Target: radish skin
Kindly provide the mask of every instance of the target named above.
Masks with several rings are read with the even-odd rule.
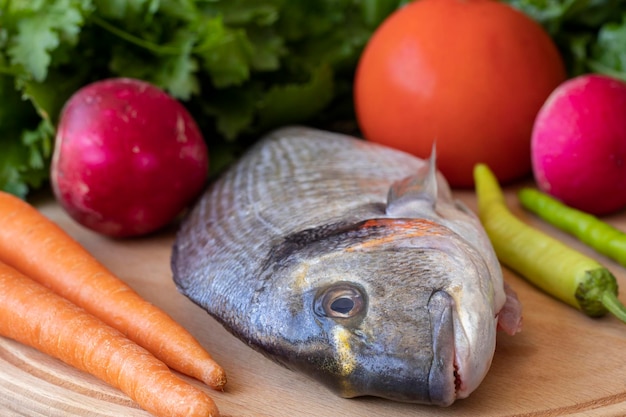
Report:
[[[113,78],[89,84],[76,92],[63,107],[57,131],[51,169],[51,185],[60,204],[77,222],[99,233],[118,238],[142,235],[156,231],[171,222],[203,190],[208,174],[208,149],[198,126],[182,104],[158,88],[144,81],[126,78]]]
[[[619,80],[604,75],[588,74],[568,80],[555,89],[538,113],[533,130],[531,142],[532,165],[535,179],[539,188],[571,207],[596,215],[605,215],[626,207],[626,84]]]

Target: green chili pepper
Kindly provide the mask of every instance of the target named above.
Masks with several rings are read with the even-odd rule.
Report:
[[[577,251],[554,238],[528,225],[512,214],[508,208],[500,185],[488,166],[479,163],[474,169],[474,177],[478,202],[478,214],[501,262],[550,295],[577,308],[592,317],[602,316],[609,311],[626,324],[626,309],[617,298],[618,286],[615,277],[608,269],[595,260]]]
[[[598,252],[609,257],[626,267],[626,234],[593,215],[568,206],[556,199],[536,189],[524,188],[517,194],[523,207],[537,215],[552,225],[572,235]]]

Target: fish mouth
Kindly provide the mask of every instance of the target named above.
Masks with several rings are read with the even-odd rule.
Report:
[[[455,303],[453,299],[447,292],[439,290],[434,292],[429,299],[428,306],[432,331],[433,349],[433,359],[428,378],[428,390],[431,403],[444,406],[448,406],[455,401],[457,388],[462,384],[455,361],[454,311]]]

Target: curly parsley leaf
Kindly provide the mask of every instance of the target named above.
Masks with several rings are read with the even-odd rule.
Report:
[[[10,40],[6,54],[9,58],[11,65],[22,68],[27,75],[38,81],[43,81],[46,77],[56,55],[60,58],[60,62],[67,62],[72,53],[67,53],[67,49],[74,47],[77,43],[81,28],[84,23],[85,14],[90,8],[91,2],[87,0],[52,0],[54,1],[11,2],[8,11],[13,16],[6,16],[2,23],[7,25],[14,33]]]
[[[622,66],[626,59],[626,50],[623,46],[626,33],[626,2],[619,0],[504,0],[509,4],[525,13],[542,25],[552,37],[559,48],[565,60],[570,77],[589,72],[599,72],[626,79],[626,67]]]
[[[214,172],[224,166],[264,131],[281,124],[306,123],[324,126],[353,117],[351,97],[354,71],[359,55],[373,31],[391,12],[410,0],[84,0],[0,0],[0,113],[0,187],[22,195],[44,184],[47,178],[55,125],[64,102],[77,89],[90,82],[109,77],[135,77],[151,82],[183,101],[201,127],[209,146]],[[545,27],[563,53],[571,76],[594,70],[626,79],[626,2],[618,0],[503,0],[527,14]]]

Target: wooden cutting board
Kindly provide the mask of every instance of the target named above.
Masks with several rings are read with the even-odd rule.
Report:
[[[554,416],[626,416],[626,325],[609,316],[601,319],[591,319],[543,294],[506,269],[505,278],[518,293],[524,307],[524,330],[516,336],[498,335],[496,352],[491,369],[483,383],[470,397],[446,408],[397,403],[374,398],[340,399],[302,375],[286,370],[246,346],[228,333],[202,310],[177,292],[171,278],[169,258],[174,235],[173,228],[150,238],[122,241],[111,240],[84,229],[68,218],[49,196],[43,196],[32,202],[47,216],[64,228],[100,260],[146,298],[166,311],[196,336],[228,373],[229,383],[226,392],[214,392],[198,382],[190,380],[213,397],[224,416],[333,416],[358,417],[380,415],[392,417],[446,416],[517,417]],[[121,392],[46,355],[8,339],[0,338],[0,416],[91,417],[150,417]],[[524,212],[516,203],[513,187],[506,191],[511,210],[523,219],[604,262],[615,273],[622,288],[626,288],[626,270]],[[626,231],[626,212],[606,219]],[[475,198],[471,192],[456,192],[459,197],[475,210]]]

